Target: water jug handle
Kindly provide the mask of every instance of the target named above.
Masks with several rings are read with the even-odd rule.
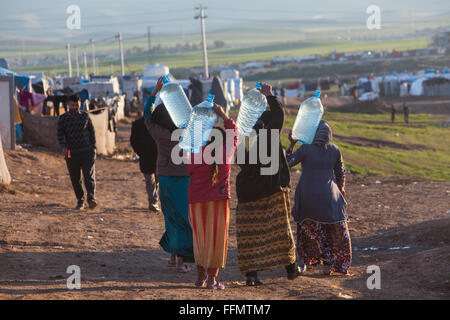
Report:
[[[211,94],[209,94],[207,99],[205,100],[210,103],[214,103],[215,95]]]
[[[314,92],[316,93],[313,94],[313,97],[320,98],[321,94],[321,92],[322,91],[318,90]]]
[[[261,89],[262,87],[260,82],[256,82],[255,88],[257,89]]]

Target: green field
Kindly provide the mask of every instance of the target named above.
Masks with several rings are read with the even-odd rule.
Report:
[[[316,54],[323,55],[330,54],[333,49],[339,52],[351,52],[369,50],[375,51],[380,50],[409,50],[427,47],[431,40],[428,38],[408,38],[410,39],[379,41],[350,41],[346,40],[338,41],[308,41],[268,44],[256,46],[245,46],[236,48],[208,49],[208,58],[210,66],[216,66],[222,64],[236,64],[254,61],[265,61],[277,56],[304,56]],[[154,55],[151,59],[151,63],[159,63],[168,65],[171,69],[178,68],[187,68],[191,67],[202,66],[203,62],[202,51]],[[130,57],[126,57],[126,72],[142,72],[145,66],[149,64],[149,58],[147,54],[143,54]],[[63,64],[57,65],[43,65],[31,67],[26,67],[15,71],[28,72],[36,72],[43,71],[51,75],[67,72],[67,66]],[[111,64],[113,67],[113,73],[118,75],[120,70],[118,59],[100,60],[99,71],[102,74],[109,74]],[[99,45],[97,50],[117,50],[117,48],[111,45],[103,47]],[[39,52],[43,53],[45,48],[39,48]],[[89,67],[91,61],[88,59]],[[74,69],[74,61],[72,64]]]
[[[331,126],[334,134],[340,137],[333,142],[341,149],[346,167],[350,172],[366,175],[398,176],[439,181],[450,181],[450,132],[448,116],[439,115],[417,114],[410,115],[410,125],[404,124],[402,115],[397,115],[397,121],[394,125],[390,121],[390,114],[361,114],[327,111],[323,117]],[[344,142],[345,138],[372,142],[371,145],[358,145],[354,143]],[[296,117],[291,115],[286,117],[285,128],[291,128]],[[287,137],[283,135],[282,142],[285,149],[289,145]]]

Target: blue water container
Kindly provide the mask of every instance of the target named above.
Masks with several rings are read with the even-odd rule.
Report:
[[[255,88],[247,92],[243,97],[236,124],[241,135],[250,136],[252,129],[256,122],[260,117],[267,107],[267,100],[265,96],[258,90],[261,86],[260,82],[257,82]]]
[[[160,97],[167,109],[175,125],[179,128],[185,128],[188,124],[191,114],[192,108],[190,103],[181,85],[177,83],[171,81],[171,75],[169,74],[163,77],[163,82],[164,84],[160,92]]]
[[[321,91],[316,91],[313,96],[304,101],[301,105],[296,118],[292,131],[292,135],[293,139],[297,140],[303,144],[311,144],[313,141],[319,124],[324,112],[324,109],[320,99]]]
[[[202,147],[206,145],[217,117],[217,116],[213,109],[215,95],[209,94],[208,98],[203,102],[193,107],[190,119],[188,124],[184,131],[179,144],[180,148],[181,148],[192,153],[199,153]]]

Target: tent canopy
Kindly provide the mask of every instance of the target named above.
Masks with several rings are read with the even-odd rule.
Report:
[[[0,74],[5,73],[9,75],[14,75],[15,79],[15,83],[16,87],[22,88],[27,86],[28,85],[30,81],[30,77],[26,77],[28,76],[18,74],[10,70],[0,67]]]

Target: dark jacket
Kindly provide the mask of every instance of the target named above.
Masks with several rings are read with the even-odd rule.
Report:
[[[144,122],[144,118],[140,118],[132,123],[130,143],[134,151],[139,157],[140,169],[142,173],[147,174],[152,174],[156,172],[157,152],[157,146],[154,140],[148,131],[146,127]]]
[[[240,164],[241,170],[236,179],[236,190],[239,203],[251,202],[271,195],[280,191],[288,191],[290,186],[290,175],[285,154],[280,142],[278,141],[279,152],[278,157],[274,156],[278,161],[278,171],[272,175],[261,175],[261,168],[269,168],[271,164],[263,165],[258,157],[256,164],[249,164],[249,157],[247,151],[245,164]],[[270,133],[270,129],[281,131],[284,121],[284,112],[281,104],[275,96],[268,96],[267,100],[269,107],[269,111],[265,111],[257,122],[255,128],[258,134],[258,139],[263,134],[258,130],[263,129],[267,129],[267,149],[270,157],[271,144]]]
[[[95,133],[93,125],[88,113],[82,111],[76,115],[71,115],[69,111],[59,117],[57,125],[57,138],[61,147],[68,149],[73,154],[78,154],[93,151],[96,145]]]
[[[345,169],[339,148],[333,144],[329,144],[331,135],[331,131],[327,123],[321,120],[313,144],[302,144],[293,155],[288,155],[289,167],[302,163],[302,174],[296,189],[294,206],[292,210],[292,215],[297,223],[301,223],[306,220],[311,220],[323,223],[334,223],[347,220],[346,211],[346,202],[340,191],[343,187],[345,179]],[[323,145],[327,145],[326,149]]]

